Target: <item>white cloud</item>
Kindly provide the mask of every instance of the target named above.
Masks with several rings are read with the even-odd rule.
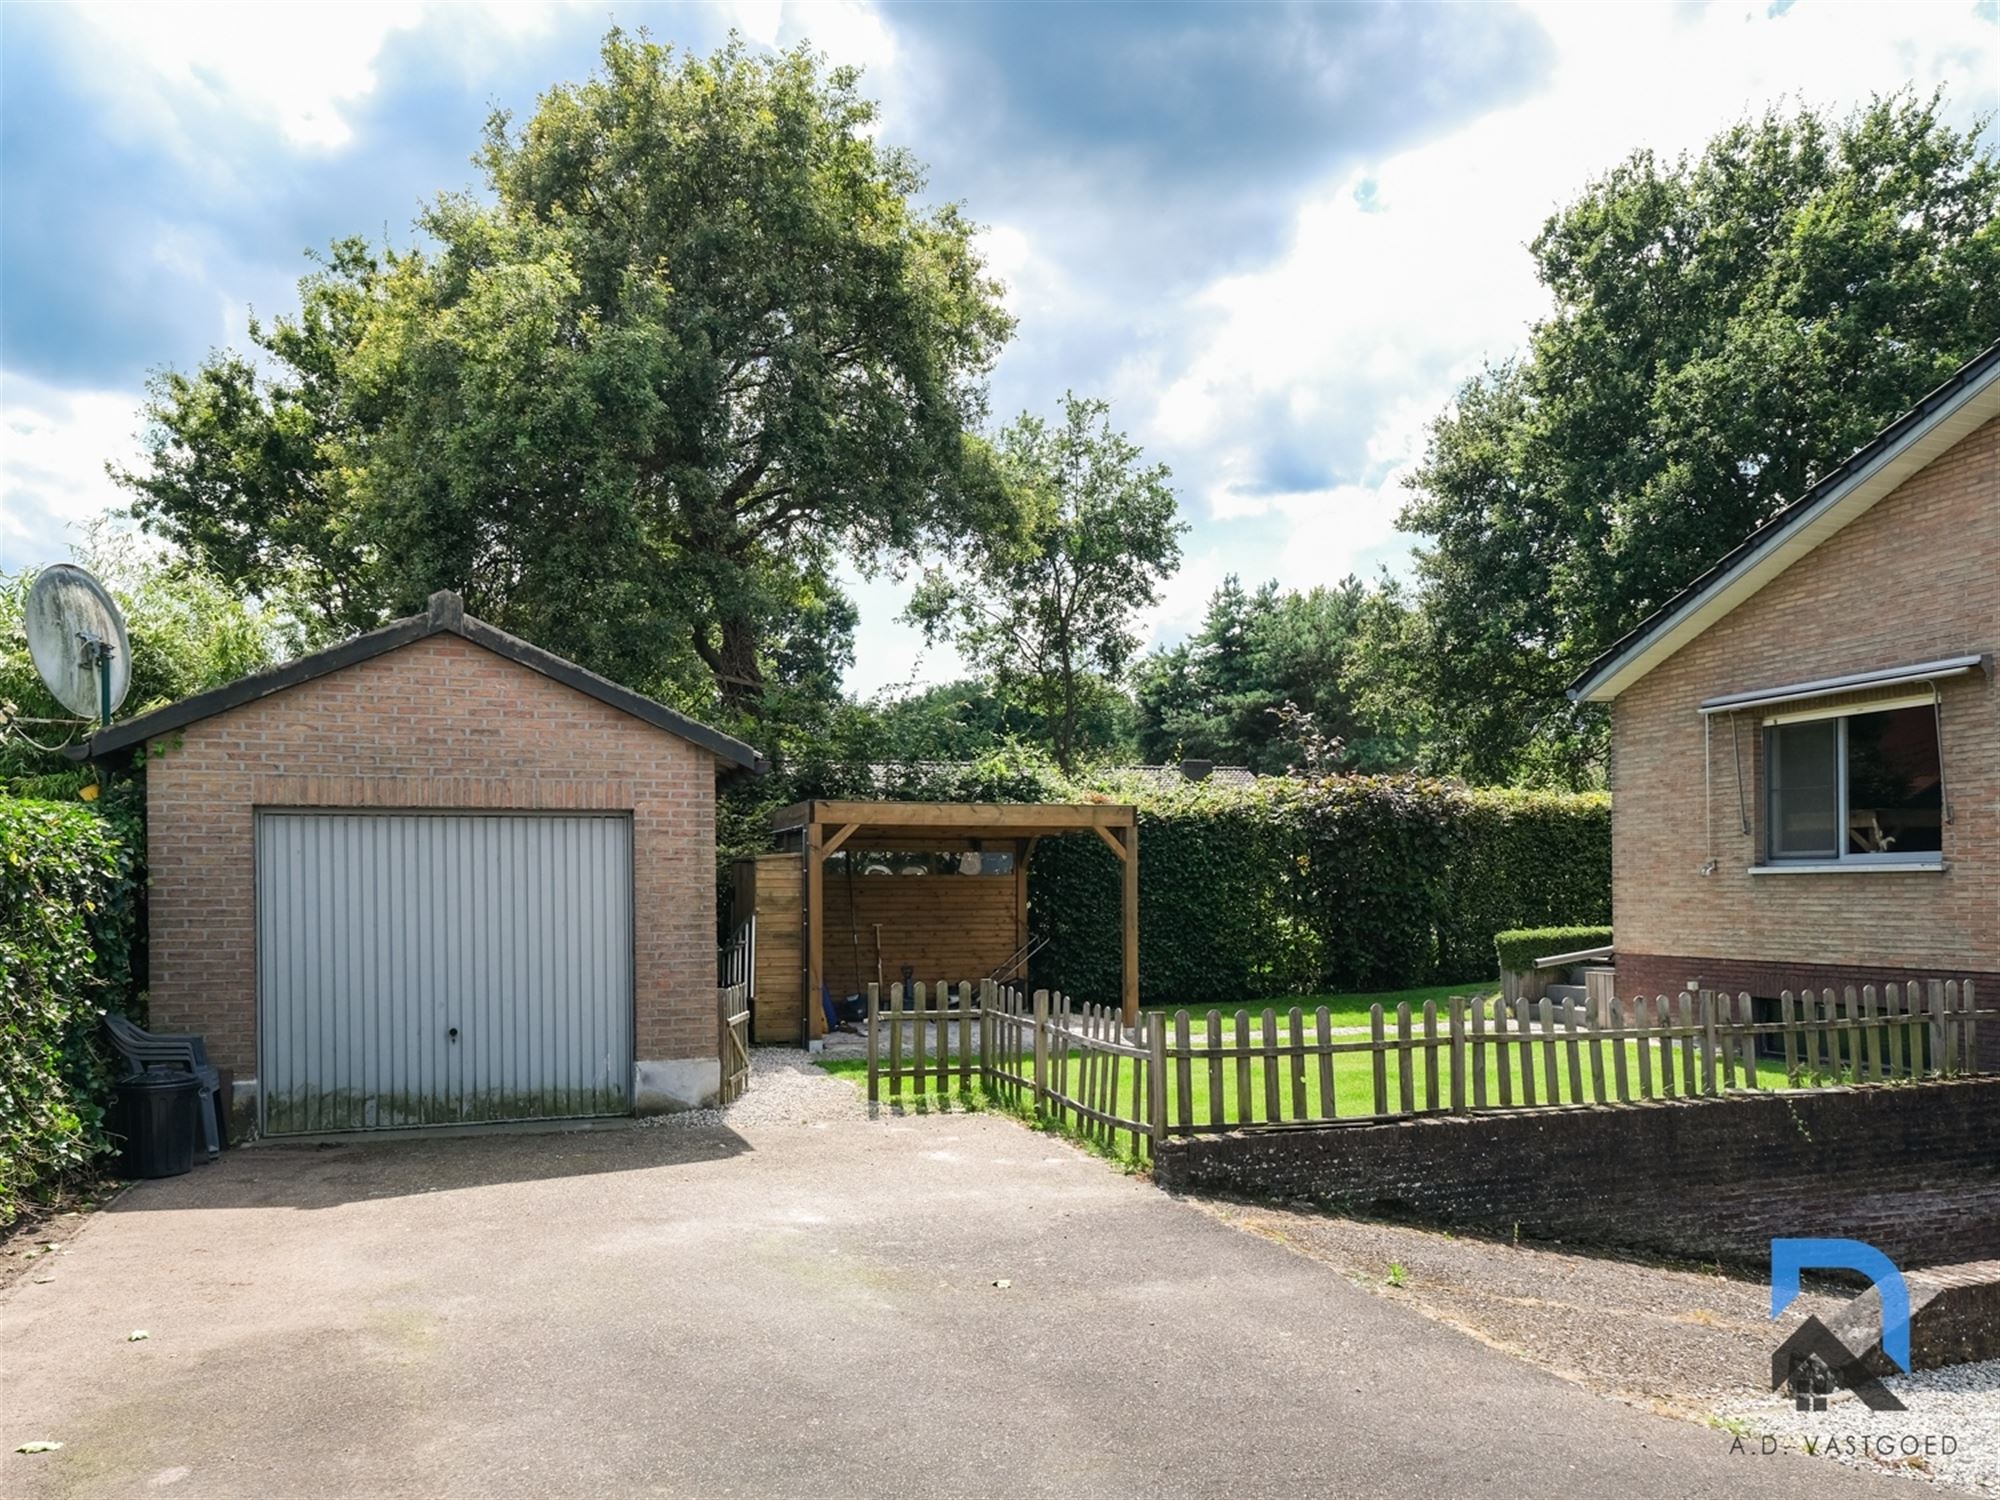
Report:
[[[111,120],[128,133],[171,140],[186,156],[200,153],[197,117],[211,114],[253,128],[274,128],[289,145],[302,150],[337,150],[353,139],[349,111],[376,90],[379,55],[394,36],[429,23],[445,29],[449,44],[438,47],[440,65],[477,70],[493,46],[513,46],[546,30],[557,8],[524,0],[494,0],[487,4],[387,3],[383,0],[293,0],[289,3],[128,3],[124,0],[101,0],[76,7],[91,54],[91,66]]]
[[[137,459],[140,397],[136,392],[63,390],[16,374],[0,373],[0,568],[12,571],[60,559],[104,511],[129,499],[104,472],[107,463],[127,464]]]
[[[1159,391],[1144,424],[1152,442],[1189,455],[1207,473],[1200,494],[1211,523],[1281,517],[1289,535],[1278,545],[1235,561],[1250,576],[1259,564],[1289,582],[1328,581],[1356,563],[1406,550],[1393,531],[1401,471],[1420,449],[1422,427],[1482,360],[1512,353],[1547,303],[1524,247],[1550,212],[1633,149],[1694,150],[1725,123],[1788,97],[1843,108],[1912,82],[1924,92],[1942,81],[1962,119],[2000,101],[2000,28],[1964,8],[1799,7],[1779,18],[1740,4],[1689,10],[1549,5],[1539,13],[1557,52],[1550,85],[1529,101],[1487,114],[1448,136],[1374,163],[1323,189],[1297,211],[1289,250],[1269,268],[1217,280],[1191,298],[1190,312],[1214,320],[1212,330]],[[1259,444],[1274,409],[1328,427],[1327,467],[1349,482],[1295,496],[1268,494]]]
[[[294,146],[328,148],[344,145],[352,135],[342,109],[373,91],[375,57],[390,34],[418,24],[418,7],[356,4],[210,5],[89,4],[78,8],[112,75],[125,74],[124,108],[174,118],[188,107],[220,109],[275,128]]]

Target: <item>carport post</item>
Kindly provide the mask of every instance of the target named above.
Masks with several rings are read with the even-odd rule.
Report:
[[[805,1017],[804,1035],[809,1050],[812,1040],[824,1036],[825,1022],[820,1002],[824,968],[823,899],[824,879],[821,826],[816,806],[810,806],[804,830],[805,898],[804,920],[806,928]]]
[[[1122,1024],[1128,1029],[1137,1025],[1139,1012],[1139,941],[1138,937],[1139,891],[1138,834],[1135,809],[1132,823],[1123,830],[1125,853],[1123,865],[1122,910]]]

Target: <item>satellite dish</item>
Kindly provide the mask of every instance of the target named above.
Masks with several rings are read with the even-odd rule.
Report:
[[[88,571],[70,564],[56,564],[40,570],[30,590],[25,611],[25,629],[31,657],[46,686],[63,706],[78,715],[107,724],[129,690],[131,670],[128,638],[122,614],[109,592]]]

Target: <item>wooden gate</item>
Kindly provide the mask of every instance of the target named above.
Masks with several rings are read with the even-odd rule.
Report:
[[[721,1084],[717,1103],[727,1106],[747,1090],[750,1070],[750,1022],[755,966],[755,915],[739,926],[733,938],[719,951],[719,1021],[721,1060]]]
[[[722,1078],[718,1104],[726,1105],[738,1099],[747,1089],[750,1072],[749,1036],[750,1018],[749,989],[747,983],[721,987],[719,991]]]

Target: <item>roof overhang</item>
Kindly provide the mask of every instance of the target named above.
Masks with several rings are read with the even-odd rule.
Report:
[[[403,618],[368,633],[101,729],[67,752],[75,760],[94,760],[143,744],[147,740],[439,634],[453,634],[701,747],[735,767],[758,772],[765,768],[762,756],[750,745],[464,613],[462,601],[455,593],[432,594],[426,613]]]
[[[1591,665],[1567,690],[1576,702],[1609,702],[1740,605],[1793,564],[1867,512],[1901,484],[2000,413],[2000,343],[1988,348],[1793,504],[1783,509]]]

